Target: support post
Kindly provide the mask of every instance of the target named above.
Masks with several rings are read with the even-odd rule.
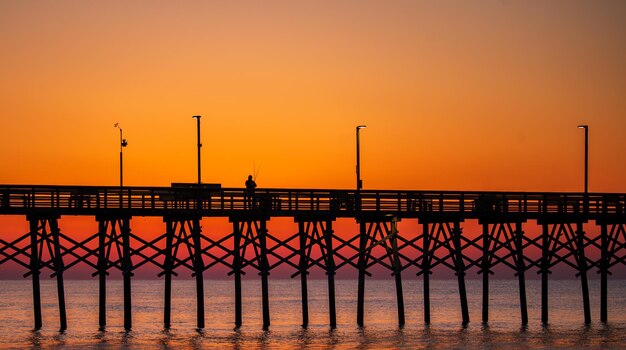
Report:
[[[194,248],[194,271],[196,282],[197,308],[197,328],[202,330],[205,326],[204,307],[204,299],[203,276],[204,265],[202,255],[202,251],[200,233],[201,235],[200,218],[194,218],[193,221],[192,236]]]
[[[174,223],[170,220],[166,220],[166,242],[164,262],[165,273],[164,274],[164,328],[168,330],[171,326],[171,290],[172,268],[172,251],[173,237],[175,233]]]
[[[323,232],[326,248],[326,264],[328,284],[329,310],[329,324],[332,329],[336,328],[336,313],[335,290],[335,279],[334,281],[335,272],[334,253],[332,241],[333,237],[332,221],[327,219],[325,228]]]
[[[601,251],[600,274],[600,321],[606,323],[608,319],[608,263],[609,259],[608,248],[608,231],[606,223],[601,223]]]
[[[102,331],[106,326],[106,277],[107,271],[106,246],[107,226],[109,222],[105,220],[98,220],[99,231],[98,232],[99,243],[98,248],[98,263],[99,285],[99,326]]]
[[[30,225],[30,247],[31,252],[30,265],[32,282],[33,298],[34,324],[34,329],[37,330],[41,329],[42,325],[41,302],[39,273],[40,275],[40,266],[38,246],[38,237],[39,223],[37,218],[28,218]]]
[[[483,289],[482,298],[482,322],[487,324],[489,316],[489,271],[490,273],[489,264],[489,250],[490,246],[489,233],[489,223],[483,223],[483,242],[482,251],[483,255],[482,260],[482,285]]]
[[[53,238],[54,252],[54,259],[53,264],[55,268],[57,283],[57,289],[59,309],[60,327],[60,332],[64,332],[67,328],[67,322],[63,276],[64,266],[61,253],[60,234],[57,220],[55,219],[48,220]]]
[[[305,329],[308,325],[309,320],[308,309],[308,299],[307,276],[308,272],[307,269],[308,265],[307,256],[307,244],[306,246],[307,238],[307,231],[305,228],[305,221],[298,221],[299,231],[299,247],[300,259],[299,268],[301,283],[302,321],[302,325]]]
[[[357,326],[362,327],[364,323],[364,297],[365,279],[366,257],[366,246],[368,238],[369,238],[367,233],[366,224],[362,219],[359,223],[360,225],[359,253],[358,262],[358,285],[357,308]]]
[[[516,244],[517,264],[516,263],[519,288],[520,308],[522,325],[525,326],[528,324],[527,301],[526,297],[525,276],[525,268],[523,252],[523,236],[522,225],[521,221],[516,223],[515,240]]]
[[[268,278],[269,276],[269,264],[267,258],[267,246],[266,237],[267,233],[266,224],[265,220],[261,220],[260,223],[261,227],[257,233],[259,239],[260,249],[260,270],[262,289],[263,327],[266,331],[270,325],[269,296]]]
[[[233,238],[234,242],[233,253],[234,284],[235,294],[235,327],[240,328],[242,324],[242,294],[241,277],[242,271],[241,242],[242,234],[240,224],[238,221],[234,221],[233,224],[234,229]]]
[[[577,222],[577,231],[579,271],[581,279],[582,294],[584,315],[584,320],[585,324],[590,324],[591,322],[590,304],[588,283],[587,276],[587,263],[585,254],[584,249],[584,231],[582,222]]]
[[[543,223],[542,228],[542,244],[541,275],[541,319],[543,324],[548,324],[548,283],[549,265],[549,261],[550,237],[548,224]]]
[[[458,281],[461,307],[462,319],[463,325],[467,325],[470,322],[467,300],[465,281],[465,267],[463,262],[463,258],[461,242],[460,238],[461,234],[460,222],[455,220],[452,235],[456,253],[456,272]]]
[[[398,319],[399,326],[402,327],[405,325],[405,317],[402,285],[401,272],[402,268],[398,250],[396,221],[394,220],[390,223],[391,227],[391,234],[393,235],[391,239],[393,259],[393,263],[396,292],[397,299]]]
[[[425,324],[430,325],[430,290],[429,286],[430,266],[430,236],[429,227],[428,223],[423,223],[423,277],[424,308],[424,320]]]
[[[124,327],[127,332],[132,329],[132,297],[131,288],[132,266],[132,262],[130,256],[130,234],[129,219],[121,219],[122,248],[123,252],[122,263],[124,298]]]

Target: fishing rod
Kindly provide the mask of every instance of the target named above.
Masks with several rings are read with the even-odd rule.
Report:
[[[260,165],[258,170],[257,171],[255,162],[253,162],[253,180],[256,181],[258,174],[260,171],[261,166]]]

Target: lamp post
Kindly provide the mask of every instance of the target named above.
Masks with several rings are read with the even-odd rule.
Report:
[[[584,129],[585,133],[585,145],[584,158],[585,156],[584,165],[584,192],[586,196],[588,193],[588,129],[589,131],[588,125],[582,124],[584,125],[579,125],[578,128],[583,129]]]
[[[365,125],[358,125],[356,128],[356,189],[358,193],[361,190],[362,186],[362,181],[360,177],[360,139],[359,135],[360,133],[360,129],[364,128],[367,126]]]
[[[589,206],[588,187],[588,129],[588,125],[584,124],[578,126],[579,129],[584,129],[585,133],[585,151],[584,158],[585,156],[584,165],[584,190],[583,209],[584,213],[588,213]]]
[[[202,184],[201,183],[201,146],[202,148],[200,133],[200,122],[201,116],[197,115],[192,117],[197,119],[197,159],[198,185]]]
[[[120,165],[120,188],[124,187],[123,186],[123,148],[127,146],[128,145],[127,141],[123,138],[123,133],[122,129],[119,124],[120,123],[115,123],[114,126],[115,127],[119,129],[120,137],[120,151],[119,155]]]

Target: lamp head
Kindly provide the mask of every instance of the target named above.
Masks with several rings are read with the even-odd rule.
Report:
[[[366,128],[366,125],[359,125],[355,128],[358,130],[359,129]]]
[[[580,124],[582,125],[578,125],[578,128],[583,129],[588,129],[588,125],[584,124]]]
[[[192,118],[195,118],[199,119],[202,117],[199,115],[195,115],[197,116],[192,116]]]

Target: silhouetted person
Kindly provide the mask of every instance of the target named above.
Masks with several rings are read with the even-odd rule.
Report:
[[[255,189],[257,186],[254,180],[253,179],[252,175],[249,175],[247,181],[245,182],[246,190],[245,202],[246,202],[248,208],[250,209],[254,208],[255,194]]]

